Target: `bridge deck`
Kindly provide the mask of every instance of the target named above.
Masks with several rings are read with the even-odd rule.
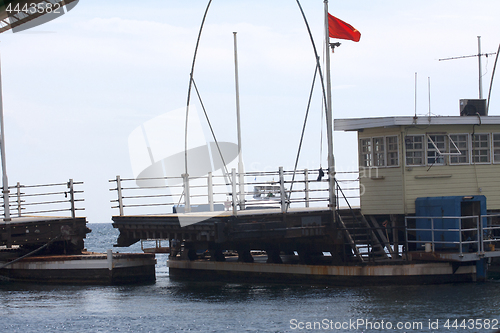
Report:
[[[232,211],[199,212],[176,214],[116,216],[112,218],[114,227],[120,229],[120,235],[117,246],[128,246],[142,239],[181,239],[196,242],[226,242],[228,236],[233,239],[264,237],[264,238],[301,237],[310,235],[325,235],[325,228],[333,222],[333,211],[325,207],[309,207],[307,208],[291,208],[285,214],[279,209],[239,210],[234,215]]]

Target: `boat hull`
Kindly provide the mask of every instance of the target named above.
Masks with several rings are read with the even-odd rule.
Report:
[[[332,285],[369,285],[392,284],[434,284],[476,281],[476,265],[467,265],[456,267],[452,264],[447,262],[439,263],[409,263],[401,264],[341,266],[317,265],[280,264],[258,263],[226,262],[176,260],[168,260],[170,278],[180,278],[201,279],[206,280],[207,278],[227,280],[236,280],[252,282],[297,283],[312,283]]]
[[[64,284],[102,284],[107,285],[141,283],[155,283],[155,267],[156,261],[153,254],[112,254],[112,258],[107,254],[88,253],[80,255],[53,255],[33,257],[26,258],[0,270],[0,279],[9,281]]]

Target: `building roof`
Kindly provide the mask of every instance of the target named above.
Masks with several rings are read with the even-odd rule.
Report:
[[[500,125],[500,116],[434,116],[430,117],[426,116],[417,117],[405,116],[395,116],[391,117],[375,117],[365,118],[335,119],[334,122],[334,131],[353,131],[371,128],[419,125],[479,125],[481,124]]]

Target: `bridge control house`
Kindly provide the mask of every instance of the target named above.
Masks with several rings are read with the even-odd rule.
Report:
[[[460,100],[460,116],[389,117],[346,119],[335,119],[335,131],[358,131],[358,152],[361,190],[360,205],[362,214],[380,222],[386,220],[392,221],[392,225],[401,227],[416,215],[416,228],[421,229],[430,228],[429,219],[421,219],[417,216],[467,216],[500,213],[500,116],[488,116],[485,100]],[[434,243],[429,233],[421,231],[416,234],[416,241],[421,240]],[[434,228],[449,228],[460,220],[452,221],[441,220]],[[436,233],[434,241],[448,239],[444,230],[440,236]],[[491,216],[490,223],[496,224],[496,216]],[[467,228],[464,220],[458,228]],[[444,244],[432,246],[446,248]],[[412,245],[425,246],[423,242]],[[486,218],[482,219],[486,223]]]
[[[488,211],[500,211],[500,116],[487,116],[484,107],[484,100],[472,100],[482,102],[483,108],[477,108],[482,112],[468,113],[463,111],[467,107],[463,107],[461,116],[425,117],[397,117],[342,119],[335,120],[335,131],[358,131],[358,144],[361,186],[364,190],[360,203],[363,214],[371,215],[388,214],[415,215],[415,200],[420,197],[432,197],[458,195],[466,196],[477,195],[485,195]]]

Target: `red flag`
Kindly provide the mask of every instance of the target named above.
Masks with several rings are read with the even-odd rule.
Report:
[[[357,42],[359,42],[361,36],[360,32],[353,27],[347,23],[335,17],[328,13],[329,37],[334,38],[350,40]]]

